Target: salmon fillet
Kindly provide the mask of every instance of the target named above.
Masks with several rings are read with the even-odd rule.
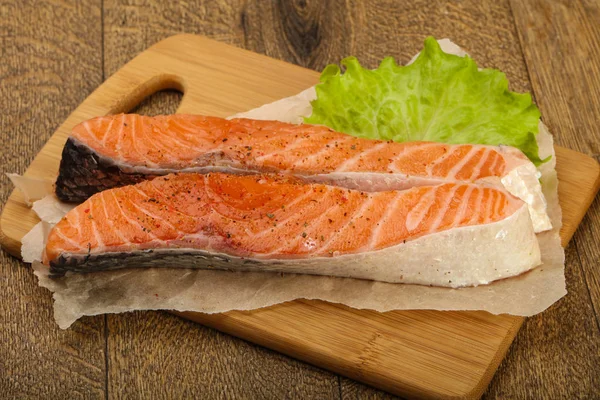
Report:
[[[454,287],[483,284],[528,270],[540,263],[539,250],[526,205],[502,189],[464,183],[447,183],[401,190],[367,192],[303,181],[296,178],[277,175],[251,175],[241,176],[217,173],[169,175],[129,186],[110,189],[94,195],[68,213],[50,232],[42,260],[56,276],[71,270],[85,272],[126,267],[179,266],[189,268],[209,268],[291,272],[340,276],[392,282],[415,283]]]
[[[430,185],[448,182],[470,182],[491,181],[502,187],[501,179],[508,177],[512,171],[525,169],[529,174],[538,172],[519,149],[504,146],[460,145],[426,142],[401,143],[364,139],[336,132],[324,126],[244,119],[227,119],[194,115],[174,115],[151,117],[129,114],[120,114],[91,119],[75,127],[64,148],[56,190],[57,196],[62,200],[80,202],[97,192],[110,188],[139,182],[148,178],[175,172],[223,172],[241,174],[276,172],[291,174],[312,182],[321,182],[364,191],[398,190],[423,185]],[[550,229],[550,224],[545,213],[545,202],[536,178],[530,179],[529,183],[523,184],[523,173],[519,172],[509,181],[521,191],[514,194],[535,205],[531,210],[535,225],[538,217],[544,219],[535,230]],[[524,192],[522,188],[527,185],[536,187]]]

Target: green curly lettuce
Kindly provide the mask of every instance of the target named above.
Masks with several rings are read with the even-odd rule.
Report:
[[[504,73],[493,69],[479,70],[474,60],[467,56],[461,57],[445,53],[434,38],[430,37],[425,40],[423,50],[412,65],[398,66],[392,57],[385,58],[377,69],[371,70],[362,67],[355,57],[347,57],[340,63],[346,68],[343,74],[337,65],[328,65],[321,74],[320,83],[316,87],[317,99],[311,102],[312,115],[304,119],[306,123],[325,125],[341,132],[366,138],[398,141],[430,141],[459,144],[464,143],[513,146],[520,149],[536,166],[547,160],[539,159],[536,138],[540,113],[532,101],[530,94],[521,94],[508,91],[508,81]]]

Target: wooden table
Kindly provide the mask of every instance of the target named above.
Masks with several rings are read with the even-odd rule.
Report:
[[[392,55],[404,63],[421,47],[424,36],[449,37],[467,49],[480,64],[505,71],[514,90],[532,92],[558,144],[600,158],[600,5],[594,1],[477,1],[435,2],[428,0],[399,4],[389,1],[209,1],[165,2],[156,0],[48,1],[0,2],[0,93],[3,109],[0,115],[1,155],[0,199],[3,204],[12,189],[3,172],[23,172],[50,134],[89,93],[132,57],[160,39],[182,32],[196,33],[317,70],[348,55],[355,55],[366,65],[374,67],[383,56]],[[388,398],[385,393],[163,312],[145,312],[84,318],[67,331],[60,331],[52,319],[52,302],[48,291],[39,288],[29,268],[19,261],[0,252],[0,397],[17,398],[291,398]],[[566,251],[568,295],[541,315],[528,318],[486,393],[485,398],[592,398],[600,392],[600,202],[597,198]],[[151,97],[135,110],[142,113],[166,113],[174,111],[181,96],[175,92],[162,92]]]

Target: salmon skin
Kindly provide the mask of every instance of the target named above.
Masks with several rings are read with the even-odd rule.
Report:
[[[54,276],[70,271],[87,272],[127,267],[157,267],[161,266],[287,272],[339,276],[399,283],[412,283],[454,287],[484,284],[529,270],[540,263],[539,249],[525,203],[501,189],[463,183],[447,183],[401,190],[366,192],[315,183],[278,175],[235,175],[216,173],[170,174],[133,185],[110,189],[94,195],[68,213],[50,232],[42,259]]]

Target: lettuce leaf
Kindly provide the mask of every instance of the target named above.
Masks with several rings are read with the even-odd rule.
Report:
[[[464,143],[514,146],[524,152],[534,164],[538,165],[546,161],[539,158],[536,137],[540,112],[533,103],[530,95],[515,93],[508,90],[508,81],[503,72],[491,69],[479,70],[474,60],[467,56],[461,57],[445,53],[434,38],[430,37],[425,40],[423,50],[412,65],[398,66],[392,57],[385,58],[377,69],[371,70],[362,67],[355,57],[347,57],[340,63],[346,68],[343,74],[337,65],[328,65],[321,74],[320,83],[316,87],[317,99],[311,102],[312,115],[304,119],[306,123],[326,125],[338,131],[365,138],[399,141],[430,141],[459,144]]]

